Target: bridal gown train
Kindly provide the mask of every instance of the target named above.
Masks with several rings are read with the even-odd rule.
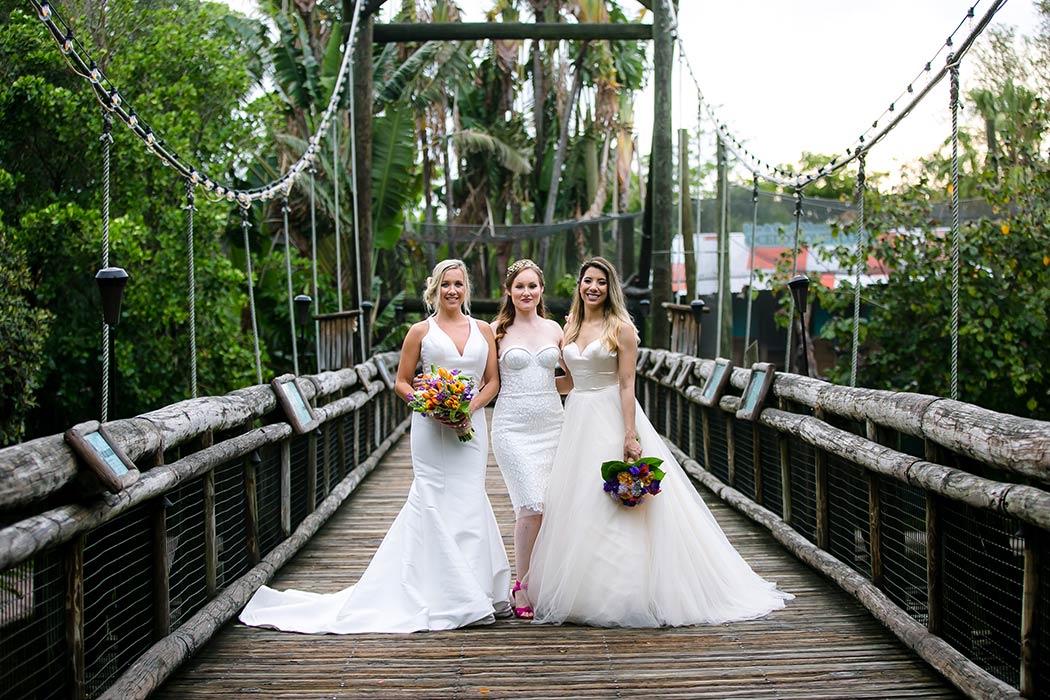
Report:
[[[649,627],[716,623],[760,617],[783,606],[791,597],[757,575],[734,549],[690,481],[637,403],[635,423],[644,456],[664,459],[661,492],[632,509],[617,503],[603,489],[599,466],[606,460],[623,459],[624,427],[615,354],[596,341],[581,350],[574,342],[564,347],[563,358],[572,375],[575,387],[566,400],[565,418],[546,497],[544,517],[531,560],[528,587],[538,623],[571,622],[596,626]]]
[[[262,586],[239,616],[245,624],[306,633],[403,633],[425,630],[444,630],[493,621],[495,615],[509,613],[510,566],[485,488],[488,441],[484,410],[473,415],[474,438],[460,443],[454,432],[432,419],[414,413],[411,425],[411,447],[414,477],[407,500],[357,584],[336,593],[322,594],[292,590],[278,591]],[[421,346],[423,368],[433,365],[456,369],[480,381],[486,365],[488,346],[474,319],[462,354],[432,318]]]

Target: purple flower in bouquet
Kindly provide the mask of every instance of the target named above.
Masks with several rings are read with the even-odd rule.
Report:
[[[628,507],[633,507],[642,502],[646,495],[654,495],[660,492],[660,480],[666,475],[659,469],[662,459],[643,457],[631,463],[615,460],[607,461],[602,464],[603,489],[610,497]]]
[[[449,370],[431,365],[430,372],[421,375],[422,386],[414,391],[412,398],[408,404],[411,409],[426,416],[436,416],[444,419],[453,424],[463,424],[455,430],[460,441],[464,442],[472,439],[474,432],[469,423],[470,415],[470,402],[474,396],[474,383],[472,379],[460,373],[458,369]]]

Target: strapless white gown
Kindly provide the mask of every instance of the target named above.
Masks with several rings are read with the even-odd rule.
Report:
[[[561,353],[557,345],[548,345],[534,353],[523,346],[504,347],[500,360],[500,391],[492,417],[492,446],[494,455],[506,483],[516,516],[542,513],[544,499],[563,421],[563,407],[555,382],[555,369],[558,365]]]
[[[244,624],[308,633],[403,633],[425,630],[444,630],[493,621],[494,615],[509,612],[510,566],[485,488],[488,442],[484,411],[472,416],[476,436],[468,442],[460,442],[454,432],[429,418],[414,413],[410,427],[414,477],[407,500],[357,584],[336,593],[320,594],[293,590],[277,591],[265,586],[258,591],[239,616]],[[422,340],[421,357],[425,369],[431,364],[461,371],[479,381],[483,375],[488,354],[488,345],[473,319],[463,355],[431,317],[428,333]]]
[[[573,342],[564,347],[563,357],[575,384],[565,403],[565,418],[546,497],[544,519],[535,545],[527,582],[537,622],[554,623],[571,622],[595,626],[650,627],[716,623],[760,617],[783,606],[792,596],[756,575],[729,542],[695,488],[637,404],[636,425],[644,455],[664,459],[662,492],[631,509],[613,501],[604,491],[599,465],[606,460],[623,459],[624,429],[615,355],[596,341],[582,350]]]

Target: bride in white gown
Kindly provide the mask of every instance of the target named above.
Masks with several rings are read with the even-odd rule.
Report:
[[[480,383],[470,408],[474,439],[461,443],[453,427],[417,413],[412,416],[411,441],[414,477],[407,500],[358,583],[334,594],[321,594],[291,590],[281,592],[262,586],[239,616],[245,624],[306,633],[404,633],[425,630],[444,630],[493,621],[496,615],[509,614],[510,567],[498,527],[485,490],[488,438],[483,408],[499,390],[494,339],[491,328],[468,317],[470,287],[462,261],[445,259],[435,267],[423,298],[429,308],[437,308],[435,315],[413,326],[404,340],[395,389],[400,397],[410,398],[417,363],[460,370]]]
[[[627,312],[615,268],[604,258],[593,258],[581,267],[577,291],[566,327],[563,356],[575,386],[565,402],[565,418],[546,497],[544,517],[532,556],[528,587],[537,622],[555,623],[570,622],[598,626],[649,627],[715,623],[759,617],[780,608],[792,597],[757,575],[732,547],[695,488],[638,405],[634,393],[637,334]],[[660,494],[647,496],[641,505],[630,509],[614,501],[603,489],[599,466],[606,460],[634,460],[643,455],[662,459],[665,473]]]

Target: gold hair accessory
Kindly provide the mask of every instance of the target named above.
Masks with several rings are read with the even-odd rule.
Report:
[[[531,259],[521,259],[509,266],[506,273],[506,277],[511,277],[526,267],[539,268]]]

